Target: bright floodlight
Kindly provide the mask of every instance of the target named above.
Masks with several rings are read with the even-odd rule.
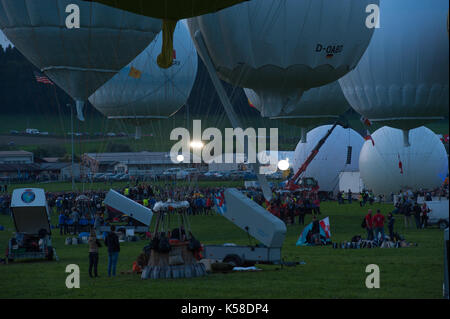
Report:
[[[178,154],[176,158],[178,162],[183,162],[184,160],[184,156],[182,154]]]
[[[201,149],[203,147],[203,143],[200,141],[192,141],[190,144],[191,147],[195,149]]]
[[[289,161],[287,160],[280,160],[278,163],[278,168],[282,171],[288,170],[289,168]]]

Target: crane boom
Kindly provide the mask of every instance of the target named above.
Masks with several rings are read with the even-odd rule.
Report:
[[[287,189],[291,190],[295,190],[297,181],[301,175],[302,174],[304,173],[311,162],[315,157],[318,153],[320,149],[326,141],[338,124],[338,122],[335,122],[325,135],[325,136],[321,138],[305,161],[300,167],[296,173],[288,182],[286,186]]]

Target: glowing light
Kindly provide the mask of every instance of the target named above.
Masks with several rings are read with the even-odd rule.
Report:
[[[195,149],[199,149],[203,148],[204,144],[200,141],[192,141],[190,144],[191,147]]]
[[[182,154],[178,154],[176,158],[178,162],[183,162],[184,160],[184,156]]]
[[[288,170],[290,165],[289,166],[289,161],[287,160],[280,160],[278,163],[278,168],[282,171]]]

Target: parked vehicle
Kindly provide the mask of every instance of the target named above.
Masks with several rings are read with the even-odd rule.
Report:
[[[6,255],[8,261],[11,262],[20,259],[41,259],[45,258],[52,261],[55,256],[55,252],[51,242],[51,237],[50,216],[44,190],[36,188],[23,189],[14,189],[11,200],[11,215],[13,219],[16,232],[14,237],[9,240]]]
[[[437,225],[442,229],[446,229],[449,225],[449,201],[447,200],[442,200],[440,201],[427,201],[426,203],[428,207],[431,211],[428,215],[428,222],[426,222],[430,225]]]

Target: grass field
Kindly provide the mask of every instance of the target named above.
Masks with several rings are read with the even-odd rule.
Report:
[[[161,280],[141,280],[139,275],[119,275],[114,278],[107,278],[107,253],[104,247],[100,248],[99,274],[102,278],[92,279],[88,277],[88,245],[64,246],[65,236],[60,236],[56,228],[53,234],[53,243],[60,260],[51,262],[47,261],[19,262],[0,266],[0,298],[271,298],[441,298],[443,277],[443,231],[436,228],[421,230],[403,228],[403,218],[399,215],[396,219],[396,229],[410,241],[418,243],[418,247],[391,249],[363,249],[355,250],[333,249],[329,246],[321,247],[296,247],[295,244],[304,226],[289,225],[282,253],[285,261],[305,261],[307,264],[281,268],[271,265],[257,265],[263,271],[247,273],[211,274],[201,278]],[[361,209],[357,203],[342,205],[332,202],[322,203],[322,216],[330,216],[332,240],[338,242],[349,240],[356,234],[363,234],[361,219],[367,208]],[[220,215],[210,216],[194,216],[190,218],[194,234],[204,244],[232,242],[238,244],[248,244],[247,235]],[[118,271],[130,270],[133,262],[147,242],[140,241],[132,243],[122,243],[118,264]],[[65,269],[68,264],[78,264],[81,271],[81,289],[67,289],[65,285]],[[380,268],[380,289],[367,289],[365,285],[365,269],[368,264],[377,264]],[[6,230],[0,232],[0,243],[4,248],[14,229],[10,216],[0,215],[0,224],[5,226]],[[385,213],[391,209],[390,204],[374,204],[372,208],[379,208]],[[52,216],[52,225],[57,222],[56,216]],[[306,223],[312,218],[307,216]]]

